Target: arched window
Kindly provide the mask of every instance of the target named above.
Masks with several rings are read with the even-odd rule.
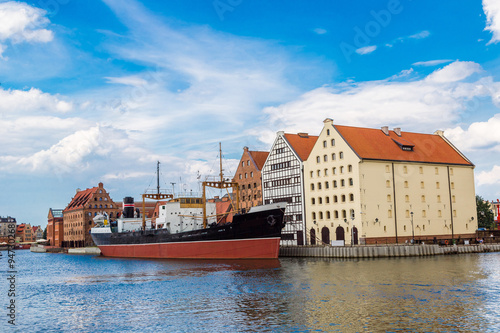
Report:
[[[336,159],[336,154],[334,153],[332,153],[332,161],[335,161]]]
[[[312,198],[311,200],[311,204],[314,205],[315,203],[315,198]]]
[[[352,165],[348,165],[348,172],[352,172]]]
[[[325,155],[323,156],[324,162],[327,162],[327,155]]]
[[[339,218],[339,215],[337,210],[335,210],[334,213],[334,218],[337,219]]]
[[[345,195],[341,195],[341,202],[345,202],[346,200],[346,196]]]
[[[349,194],[349,198],[351,202],[354,201],[354,194],[350,193],[352,194]]]
[[[327,146],[327,141],[325,141],[327,140],[323,141],[323,147],[326,148]]]
[[[335,146],[335,139],[331,139],[331,146]]]
[[[322,220],[323,218],[323,212],[320,211],[319,214],[319,219]]]
[[[316,159],[317,163],[320,163],[320,158],[318,155]]]

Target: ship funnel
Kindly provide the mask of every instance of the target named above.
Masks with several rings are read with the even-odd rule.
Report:
[[[134,198],[132,197],[125,197],[123,200],[123,217],[126,218],[134,218]]]

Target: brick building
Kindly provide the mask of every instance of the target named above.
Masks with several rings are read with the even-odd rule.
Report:
[[[63,211],[63,238],[62,247],[77,247],[92,246],[93,242],[90,234],[90,230],[94,225],[93,218],[100,213],[107,213],[110,218],[116,218],[121,211],[121,207],[114,202],[104,188],[103,183],[99,183],[97,187],[84,190],[77,190],[76,194],[68,205]]]
[[[9,237],[9,225],[16,227],[16,223],[17,223],[15,218],[8,216],[6,217],[0,217],[0,243],[4,242],[7,243],[9,242],[8,235]]]
[[[25,223],[18,225],[16,231],[16,241],[23,243],[32,242],[36,241],[35,236],[33,232],[33,230],[30,224],[23,224]]]
[[[62,247],[62,244],[64,236],[63,209],[54,209],[50,208],[48,214],[47,235],[47,239],[49,242],[49,246]]]
[[[245,209],[246,211],[254,206],[262,205],[263,201],[262,196],[262,183],[261,170],[269,154],[268,152],[258,151],[250,151],[248,147],[244,147],[244,151],[234,178],[233,181],[239,183],[239,196],[240,200],[239,207],[240,210]]]

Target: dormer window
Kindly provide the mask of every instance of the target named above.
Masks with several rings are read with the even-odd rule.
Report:
[[[393,141],[404,151],[413,151],[415,145],[401,138],[396,139],[392,138]]]

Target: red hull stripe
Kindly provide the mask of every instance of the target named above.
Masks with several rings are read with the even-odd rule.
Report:
[[[179,242],[166,243],[144,244],[106,245],[99,246],[103,256],[112,257],[143,258],[168,258],[191,259],[246,259],[244,258],[273,259],[278,258],[280,238],[260,238],[256,239],[233,240],[215,241]]]

